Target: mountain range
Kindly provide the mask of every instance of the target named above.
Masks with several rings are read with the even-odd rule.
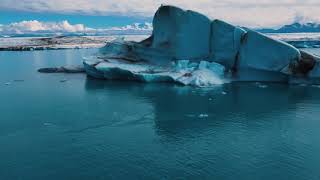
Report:
[[[316,23],[293,23],[293,24],[282,26],[281,28],[277,29],[257,29],[257,31],[264,33],[313,33],[320,32],[320,24]]]

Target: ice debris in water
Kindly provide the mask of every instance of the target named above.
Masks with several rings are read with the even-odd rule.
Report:
[[[54,124],[47,122],[43,123],[44,126],[52,126]]]
[[[200,113],[199,118],[206,118],[210,116],[207,114],[201,114]]]
[[[263,84],[259,82],[254,83],[260,88],[264,89],[268,87],[268,85]]]
[[[257,87],[264,89],[268,87],[267,85],[262,84]]]

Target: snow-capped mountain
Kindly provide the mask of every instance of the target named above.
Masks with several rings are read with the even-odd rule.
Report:
[[[286,25],[281,27],[282,28],[276,29],[258,29],[258,31],[265,33],[310,33],[320,32],[320,24],[316,23],[299,23],[297,22],[290,25]]]

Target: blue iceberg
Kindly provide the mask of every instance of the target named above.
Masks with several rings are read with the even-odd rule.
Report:
[[[273,39],[265,35],[246,28],[237,27],[220,20],[211,20],[202,14],[189,10],[185,10],[172,6],[161,6],[155,14],[153,21],[153,32],[150,37],[140,42],[125,41],[121,38],[107,43],[105,47],[101,48],[98,55],[84,61],[84,69],[88,75],[96,78],[112,80],[128,80],[146,82],[172,82],[185,85],[204,86],[210,86],[227,82],[242,81],[259,81],[288,83],[302,81],[312,83],[318,83],[320,78],[320,58],[296,48],[282,41]]]

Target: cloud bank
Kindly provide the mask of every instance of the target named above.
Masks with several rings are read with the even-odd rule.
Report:
[[[190,9],[202,12],[212,18],[219,18],[238,25],[252,27],[276,27],[285,24],[289,24],[296,20],[298,17],[302,17],[306,21],[320,21],[320,0],[233,0],[199,0],[195,1],[191,0],[110,0],[29,0],[1,0],[0,9],[8,9],[21,11],[44,12],[50,12],[66,14],[109,15],[140,16],[151,17],[157,8],[162,4],[170,4],[179,6],[186,9]]]
[[[152,30],[152,24],[147,22],[142,24],[140,23],[135,23],[131,25],[127,25],[122,27],[114,27],[103,29],[96,29],[87,27],[82,24],[71,24],[67,21],[55,22],[42,22],[35,20],[30,21],[24,21],[8,24],[10,25],[0,25],[0,34],[4,35],[27,34],[67,34],[65,33],[72,34],[90,34],[94,35],[105,34],[149,34]]]
[[[12,23],[8,25],[3,25],[0,27],[0,31],[1,33],[14,34],[21,34],[35,32],[83,32],[88,31],[91,29],[85,27],[83,24],[79,24],[71,25],[68,21],[64,21],[56,23],[52,22],[43,23],[36,20],[31,20],[33,21],[23,21],[15,23]]]

